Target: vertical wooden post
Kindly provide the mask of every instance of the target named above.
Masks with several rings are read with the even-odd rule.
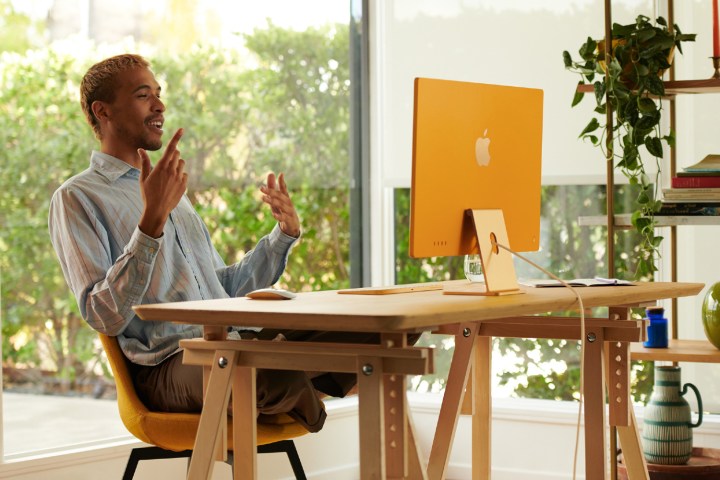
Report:
[[[584,380],[584,399],[586,480],[606,480],[605,473],[607,469],[606,453],[605,415],[604,346],[603,329],[594,329],[586,333],[585,345]]]
[[[475,343],[475,352],[473,360],[473,373],[472,377],[473,388],[471,392],[473,409],[472,422],[472,480],[491,480],[492,413],[491,380],[492,337],[478,337]]]
[[[406,478],[408,473],[407,422],[407,398],[406,394],[407,384],[405,375],[391,374],[383,376],[384,406],[384,419],[387,478]],[[407,346],[407,340],[405,334],[381,334],[381,342],[383,346],[394,348],[403,348]]]
[[[232,390],[233,434],[234,457],[233,476],[234,480],[255,480],[257,476],[257,416],[256,369],[249,367],[238,367],[233,378]]]
[[[381,358],[359,356],[357,360],[358,391],[359,401],[360,440],[360,480],[386,480],[383,397],[383,366]]]

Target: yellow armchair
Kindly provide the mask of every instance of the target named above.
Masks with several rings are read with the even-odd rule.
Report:
[[[132,480],[139,461],[142,460],[190,457],[199,423],[200,414],[157,412],[148,410],[137,396],[124,355],[119,346],[117,338],[100,334],[99,336],[115,378],[119,413],[124,425],[135,437],[152,446],[135,448],[131,454],[122,480]],[[307,430],[288,416],[284,415],[277,415],[257,425],[257,435],[258,453],[268,453],[283,452],[287,454],[296,478],[302,480],[306,478],[292,438],[307,434]],[[232,433],[232,421],[228,420],[228,463],[232,463],[233,438]]]

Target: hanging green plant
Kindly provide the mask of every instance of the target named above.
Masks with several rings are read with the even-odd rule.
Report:
[[[601,148],[606,158],[612,154],[615,168],[620,170],[632,185],[639,187],[635,210],[632,215],[632,224],[641,237],[637,259],[636,278],[649,278],[657,269],[655,260],[663,237],[655,236],[655,213],[659,210],[660,202],[656,197],[660,171],[660,160],[663,156],[663,141],[669,146],[674,145],[674,131],[662,136],[660,129],[662,106],[661,100],[666,94],[661,76],[672,64],[675,47],[682,54],[681,41],[695,41],[695,34],[682,34],[677,24],[670,29],[665,19],[660,16],[653,25],[648,16],[640,15],[632,25],[613,24],[611,52],[606,52],[605,41],[596,41],[589,37],[579,50],[581,61],[574,61],[568,51],[563,51],[564,67],[582,77],[577,86],[592,85],[596,103],[595,114],[578,136]],[[647,153],[658,168],[654,179],[649,178],[643,157]],[[604,121],[609,103],[613,113],[612,132]],[[585,95],[578,87],[573,98],[572,107],[578,105]],[[614,142],[606,143],[610,132]]]

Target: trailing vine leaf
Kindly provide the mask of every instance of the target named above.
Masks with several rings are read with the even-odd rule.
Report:
[[[655,261],[662,238],[655,235],[655,215],[661,203],[655,198],[658,176],[650,180],[644,157],[650,156],[660,174],[659,161],[663,156],[663,142],[669,146],[674,145],[674,131],[664,136],[660,131],[662,105],[660,101],[666,94],[661,76],[671,65],[675,47],[682,54],[681,43],[695,40],[695,34],[684,34],[676,24],[670,29],[666,20],[659,16],[653,25],[647,16],[639,15],[633,24],[612,24],[610,50],[606,52],[605,40],[597,41],[589,37],[577,50],[582,60],[575,62],[568,51],[562,52],[565,68],[580,75],[579,85],[592,85],[596,105],[595,114],[578,136],[600,147],[607,158],[606,144],[599,139],[613,138],[612,151],[615,165],[632,184],[639,187],[631,222],[642,238],[637,250],[638,265],[634,278],[650,278],[657,269]],[[605,123],[604,115],[609,107],[614,113],[614,121],[611,127]],[[572,106],[580,104],[576,90]],[[603,131],[599,138],[596,134],[597,129]]]

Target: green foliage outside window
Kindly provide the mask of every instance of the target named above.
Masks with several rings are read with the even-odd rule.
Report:
[[[269,171],[284,172],[304,226],[303,239],[294,250],[280,285],[295,290],[337,289],[349,286],[348,147],[349,98],[348,37],[347,26],[330,26],[298,32],[270,26],[247,36],[245,58],[235,51],[206,46],[175,55],[163,53],[146,54],[163,88],[163,99],[167,106],[165,128],[169,131],[183,126],[186,131],[180,146],[190,177],[188,195],[208,224],[217,248],[229,264],[240,259],[275,223],[261,203],[258,188]],[[6,389],[28,381],[34,391],[77,392],[94,377],[100,354],[95,333],[85,325],[63,277],[48,237],[47,222],[49,202],[53,192],[64,180],[88,167],[90,151],[98,146],[80,108],[78,86],[83,73],[104,55],[93,53],[86,58],[61,54],[51,48],[23,53],[3,53],[0,62],[0,208],[0,273],[1,277],[3,361]],[[50,376],[56,384],[41,386],[42,377]]]

